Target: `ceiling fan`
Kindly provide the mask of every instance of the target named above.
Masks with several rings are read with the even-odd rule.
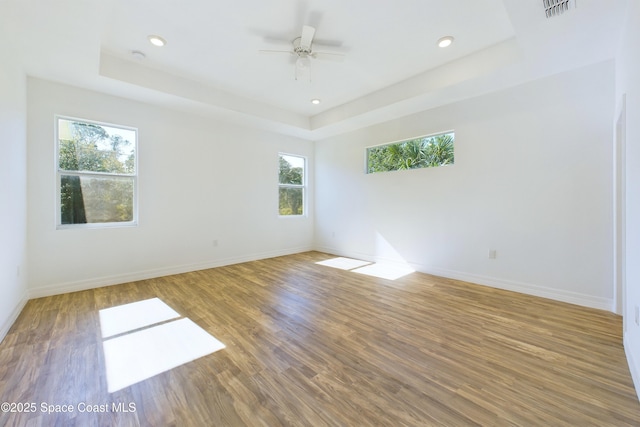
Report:
[[[292,49],[288,50],[260,50],[261,53],[285,53],[290,55],[295,58],[295,79],[297,80],[302,78],[306,75],[310,76],[311,59],[343,60],[345,54],[333,52],[318,52],[313,49],[313,42],[316,29],[312,26],[304,25],[302,29],[302,35],[292,40]]]

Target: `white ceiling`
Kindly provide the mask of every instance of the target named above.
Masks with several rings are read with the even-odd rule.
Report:
[[[13,55],[2,60],[21,61],[29,75],[189,111],[311,139],[317,139],[382,121],[614,57],[619,27],[628,0],[576,0],[577,8],[561,16],[546,20],[541,0],[269,0],[247,0],[240,2],[213,2],[209,0],[0,0],[0,43],[9,44]],[[299,36],[304,24],[316,27],[315,41],[329,45],[318,50],[344,52],[343,62],[312,60],[311,80],[294,80],[294,66],[288,55],[258,53],[262,49],[289,49],[291,40]],[[153,47],[146,38],[151,34],[159,34],[169,42],[164,48]],[[443,49],[436,47],[437,38],[447,35],[456,37],[453,46]],[[131,55],[132,50],[144,51],[146,58],[140,61]],[[322,99],[321,105],[311,105],[312,97]]]

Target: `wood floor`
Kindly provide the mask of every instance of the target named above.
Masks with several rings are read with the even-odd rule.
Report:
[[[620,318],[610,313],[416,273],[391,281],[314,264],[333,256],[311,252],[33,300],[29,302],[0,346],[0,402],[13,403],[14,410],[36,407],[34,412],[0,413],[0,425],[14,426],[410,426],[640,426],[640,409],[623,353]],[[226,344],[226,348],[114,393],[108,393],[98,310],[155,297],[161,300]],[[75,412],[43,413],[43,405],[73,405]],[[102,413],[78,411],[80,404],[110,411]]]

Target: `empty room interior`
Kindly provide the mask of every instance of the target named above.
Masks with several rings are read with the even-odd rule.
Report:
[[[640,425],[640,2],[633,0],[349,0],[250,0],[242,2],[118,0],[0,0],[0,205],[0,425],[155,426],[293,426]]]

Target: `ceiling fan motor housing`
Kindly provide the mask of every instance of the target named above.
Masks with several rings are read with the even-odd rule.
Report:
[[[307,47],[301,46],[301,37],[297,37],[297,38],[293,40],[293,51],[299,56],[305,56],[310,55],[312,51],[311,48],[311,44]]]

